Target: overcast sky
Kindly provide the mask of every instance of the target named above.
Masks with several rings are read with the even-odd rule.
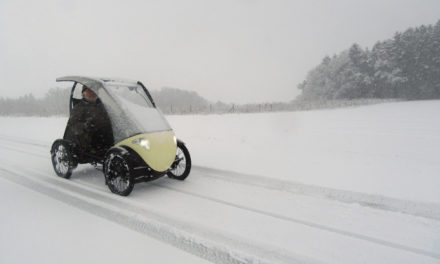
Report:
[[[440,0],[434,0],[312,0],[306,1],[284,0],[216,0],[99,1],[51,0],[0,0],[0,97],[16,97],[29,93],[41,98],[51,87],[56,87],[55,78],[67,75],[78,75],[127,78],[140,80],[150,88],[172,87],[195,91],[209,100],[241,103],[271,101],[287,101],[293,99],[299,92],[295,87],[305,78],[308,71],[321,62],[323,56],[337,54],[355,42],[370,49],[376,41],[391,38],[396,31],[403,31],[410,27],[436,23],[440,18]]]

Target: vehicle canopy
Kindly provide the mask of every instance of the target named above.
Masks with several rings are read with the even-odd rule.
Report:
[[[141,133],[151,133],[172,130],[169,124],[160,111],[156,107],[154,102],[148,91],[142,83],[137,81],[105,78],[95,78],[79,76],[68,76],[55,79],[57,82],[66,81],[74,82],[72,89],[72,95],[78,83],[90,89],[97,94],[108,114],[112,127],[115,144],[125,139]]]

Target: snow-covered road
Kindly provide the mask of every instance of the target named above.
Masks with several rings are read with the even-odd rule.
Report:
[[[43,119],[11,118],[2,120],[4,124],[13,122],[18,129],[4,129],[0,135],[0,191],[2,192],[0,230],[0,263],[23,262],[30,259],[35,263],[57,263],[57,258],[46,257],[55,253],[59,258],[74,251],[76,263],[92,262],[97,256],[91,253],[83,254],[84,242],[75,240],[68,245],[44,244],[44,234],[35,230],[41,228],[50,239],[60,233],[92,244],[101,241],[84,222],[89,219],[99,226],[103,242],[112,254],[100,256],[100,262],[115,263],[126,257],[135,263],[143,261],[149,257],[154,263],[171,263],[177,259],[179,263],[202,263],[206,260],[216,263],[440,263],[440,204],[421,199],[416,201],[323,186],[300,183],[266,175],[253,175],[205,167],[196,161],[190,176],[184,183],[163,177],[155,182],[138,184],[129,197],[121,197],[111,194],[106,187],[102,173],[88,165],[79,166],[69,181],[56,177],[52,169],[49,157],[49,149],[53,135],[63,130],[62,123],[54,119]],[[16,257],[17,247],[21,245],[36,245],[37,250],[28,250],[28,257]],[[48,131],[46,135],[42,133],[21,133],[20,127],[24,129],[32,122],[40,124],[34,129]],[[71,216],[80,221],[77,227],[74,222],[64,225],[65,217]],[[46,205],[52,208],[50,199],[65,206],[53,206],[57,211],[47,211]],[[48,213],[51,219],[49,223],[39,220]],[[36,224],[31,213],[25,213],[26,207],[36,215]],[[118,245],[116,250],[111,249],[111,240]],[[45,198],[31,198],[43,194]],[[13,206],[17,199],[17,212]],[[173,122],[180,117],[172,117]]]

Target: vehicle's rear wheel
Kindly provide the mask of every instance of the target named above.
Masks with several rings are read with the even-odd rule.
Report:
[[[185,180],[188,176],[190,172],[191,168],[191,158],[188,150],[183,142],[179,141],[177,143],[177,151],[175,160],[170,169],[167,173],[168,177],[179,180]]]
[[[68,143],[64,140],[58,139],[53,144],[51,148],[51,158],[54,170],[58,176],[64,178],[69,179],[72,173],[72,171],[77,165],[70,150],[71,149]]]
[[[134,180],[132,176],[130,163],[129,160],[129,153],[125,149],[117,147],[109,150],[106,156],[104,164],[104,172],[107,184],[111,192],[123,196],[128,196],[132,192],[134,185]]]

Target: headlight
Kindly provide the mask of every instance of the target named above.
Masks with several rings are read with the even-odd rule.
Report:
[[[139,138],[134,140],[133,139],[132,143],[140,146],[147,150],[150,150],[150,144],[148,140],[144,138]]]

